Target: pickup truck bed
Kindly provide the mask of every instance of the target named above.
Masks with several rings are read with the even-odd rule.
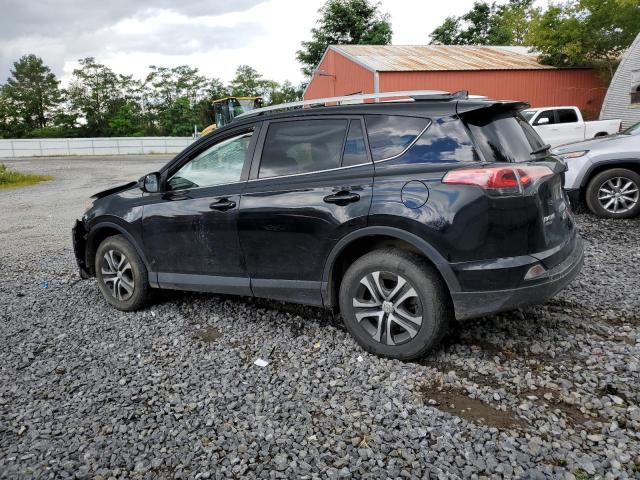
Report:
[[[523,116],[534,128],[546,143],[550,144],[552,147],[607,135],[618,133],[620,129],[621,120],[584,121],[583,117],[579,109],[573,105],[563,107],[551,107],[527,109],[522,111]]]

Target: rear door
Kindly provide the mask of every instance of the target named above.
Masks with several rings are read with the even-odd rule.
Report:
[[[585,140],[585,123],[579,120],[576,110],[571,108],[556,109],[556,119],[557,125],[561,134],[558,139],[565,143],[570,143]]]
[[[326,257],[338,240],[350,232],[366,226],[372,196],[373,168],[365,141],[363,119],[353,116],[319,116],[267,122],[262,130],[251,169],[250,178],[242,197],[239,221],[239,237],[254,295],[320,305],[321,301],[321,280]]]

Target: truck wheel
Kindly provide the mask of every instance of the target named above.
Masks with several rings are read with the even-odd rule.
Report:
[[[95,258],[95,268],[96,276],[100,290],[106,300],[117,309],[125,311],[134,311],[142,308],[147,304],[150,289],[147,270],[132,244],[122,235],[117,235],[106,238],[99,246]]]
[[[589,209],[598,216],[608,218],[630,218],[640,214],[640,175],[631,170],[620,168],[606,170],[596,175],[588,184],[585,197]]]
[[[357,342],[367,351],[381,356],[403,360],[409,360],[421,357],[439,343],[453,317],[453,313],[444,283],[435,269],[418,255],[394,249],[384,249],[371,252],[361,257],[350,266],[344,276],[340,288],[340,308],[346,326]]]

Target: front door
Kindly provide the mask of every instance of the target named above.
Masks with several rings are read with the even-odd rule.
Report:
[[[240,209],[239,229],[240,239],[254,295],[313,304],[321,304],[321,281],[325,261],[333,246],[345,235],[366,225],[372,195],[373,169],[365,144],[363,121],[356,117],[324,117],[269,122],[263,128]]]
[[[160,287],[207,291],[222,293],[250,294],[249,280],[240,249],[237,227],[240,197],[248,175],[248,167],[256,138],[256,132],[251,128],[233,132],[205,144],[182,162],[172,167],[166,172],[163,191],[155,195],[154,201],[143,207],[143,240]]]

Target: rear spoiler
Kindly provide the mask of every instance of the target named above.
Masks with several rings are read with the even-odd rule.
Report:
[[[516,101],[504,101],[470,100],[468,101],[458,101],[456,107],[456,113],[459,115],[482,110],[489,109],[498,112],[513,110],[519,111],[530,107],[530,104],[526,102]]]

